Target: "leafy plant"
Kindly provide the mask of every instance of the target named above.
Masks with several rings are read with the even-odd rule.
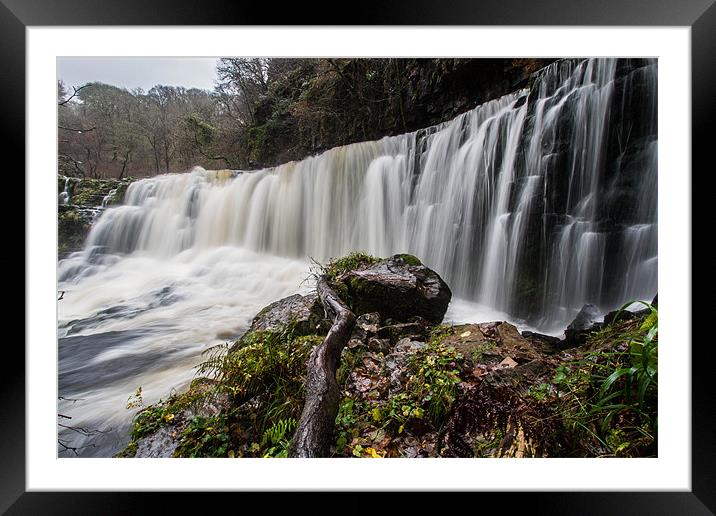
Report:
[[[380,406],[373,409],[371,414],[375,422],[381,423],[384,428],[391,424],[397,427],[397,433],[401,434],[409,424],[424,420],[436,429],[441,428],[457,394],[457,386],[460,382],[460,370],[464,357],[453,348],[432,340],[426,347],[417,351],[410,359],[408,369],[410,377],[404,391],[392,396]]]
[[[213,417],[209,417],[195,416],[190,419],[189,423],[180,435],[179,443],[174,455],[180,457],[227,457],[230,445],[229,428],[226,414],[219,414]]]
[[[292,418],[280,420],[269,428],[264,432],[260,443],[263,448],[267,448],[263,456],[265,458],[283,458],[287,457],[290,438],[297,425],[297,420]]]
[[[628,456],[652,453],[656,450],[658,420],[657,415],[658,368],[658,310],[649,303],[643,302],[649,309],[648,315],[623,322],[614,322],[588,338],[587,344],[597,349],[589,353],[583,360],[573,362],[570,368],[563,366],[557,369],[552,382],[561,393],[564,420],[569,427],[580,430],[592,441],[597,454],[615,456]],[[612,321],[619,321],[619,313],[634,303],[626,303]]]

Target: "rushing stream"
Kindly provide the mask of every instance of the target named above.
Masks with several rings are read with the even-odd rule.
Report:
[[[125,408],[129,396],[141,385],[144,403],[151,403],[188,384],[204,350],[237,336],[261,307],[288,294],[309,290],[310,258],[322,262],[357,249],[381,256],[410,251],[442,275],[455,295],[445,319],[458,323],[503,319],[547,333],[559,334],[585,302],[606,311],[632,299],[651,299],[657,291],[657,191],[656,60],[591,59],[558,61],[538,73],[531,87],[484,104],[442,125],[412,133],[335,148],[317,156],[256,172],[194,170],[142,180],[129,185],[122,207],[107,208],[93,226],[84,250],[58,263],[58,289],[66,292],[59,304],[59,378],[60,412],[72,416],[74,425],[109,431],[89,439],[67,430],[60,435],[76,444],[96,444],[82,450],[82,455],[109,456],[123,447],[133,411]]]

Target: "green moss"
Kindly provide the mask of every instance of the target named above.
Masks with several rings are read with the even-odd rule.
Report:
[[[322,273],[330,281],[335,281],[337,277],[344,273],[366,267],[378,263],[382,259],[362,252],[353,252],[339,259],[331,259],[328,264],[323,267]]]
[[[406,265],[413,266],[420,266],[423,264],[422,263],[418,258],[413,255],[407,254],[400,254],[396,256],[403,260]]]
[[[60,206],[58,212],[58,256],[62,256],[68,253],[81,250],[85,239],[90,229],[90,224],[82,219],[76,208],[69,206]]]
[[[68,190],[70,195],[69,204],[81,206],[100,206],[106,197],[115,189],[114,193],[108,200],[109,205],[121,204],[128,186],[136,179],[132,177],[128,177],[121,180],[111,179],[73,178],[70,181]],[[65,177],[58,176],[58,193],[64,191]]]
[[[116,187],[115,191],[111,197],[107,201],[107,206],[119,205],[123,203],[124,197],[127,190],[131,181],[121,181]]]

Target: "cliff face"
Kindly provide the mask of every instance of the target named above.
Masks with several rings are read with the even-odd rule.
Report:
[[[333,147],[412,131],[446,121],[478,105],[528,85],[530,75],[555,59],[319,59],[310,60],[273,83],[269,92],[256,107],[251,125],[240,143],[240,155],[245,159],[247,168],[259,168],[297,160]]]

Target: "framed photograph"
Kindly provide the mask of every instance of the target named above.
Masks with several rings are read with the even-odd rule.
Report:
[[[295,25],[292,11],[158,2],[150,14],[144,5],[0,0],[3,81],[7,149],[25,174],[26,345],[4,377],[1,508],[12,514],[80,512],[122,513],[143,507],[139,491],[351,491],[357,506],[363,491],[461,491],[499,497],[504,491],[531,492],[516,503],[558,514],[610,512],[710,514],[715,510],[711,386],[706,380],[710,351],[696,335],[707,305],[692,301],[692,236],[708,218],[692,216],[692,206],[707,205],[693,179],[704,175],[713,108],[716,8],[710,0],[657,4],[644,0],[626,5],[549,1],[536,10],[501,2],[440,8],[422,2],[375,17],[361,10],[350,25]],[[186,498],[178,493],[168,507],[184,506]]]

